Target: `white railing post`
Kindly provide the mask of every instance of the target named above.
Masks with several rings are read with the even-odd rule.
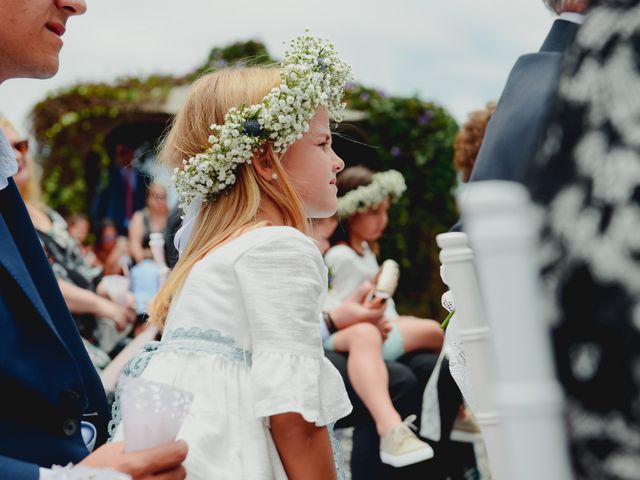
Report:
[[[467,370],[466,374],[470,379],[473,412],[481,428],[493,480],[508,480],[515,478],[510,473],[508,458],[504,453],[505,445],[501,415],[495,398],[496,362],[490,326],[486,318],[485,307],[482,297],[473,260],[473,253],[469,247],[466,233],[454,232],[437,235],[436,242],[441,249],[440,260],[445,269],[447,282],[451,290],[455,305],[455,314],[450,322],[457,322],[458,332],[463,344]]]
[[[571,478],[562,413],[563,401],[561,390],[555,376],[550,340],[549,327],[539,313],[538,267],[536,261],[536,248],[538,224],[524,187],[513,182],[489,181],[468,184],[459,198],[464,223],[473,251],[488,318],[492,326],[497,362],[497,400],[503,415],[509,460],[515,480],[567,480]]]

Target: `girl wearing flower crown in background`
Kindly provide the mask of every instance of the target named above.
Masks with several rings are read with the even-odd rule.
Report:
[[[374,280],[380,268],[374,252],[377,248],[376,242],[383,234],[388,222],[388,211],[391,201],[400,197],[406,188],[402,175],[394,170],[375,174],[362,165],[345,169],[338,177],[338,214],[342,222],[334,232],[330,240],[332,246],[325,254],[325,261],[331,272],[331,287],[327,300],[329,307],[340,303],[357,289],[363,282]],[[393,299],[389,298],[386,302],[385,318],[381,327],[383,332],[389,330],[382,349],[385,360],[395,360],[405,353],[420,349],[440,350],[443,342],[443,334],[437,321],[401,315],[397,313]],[[337,334],[325,341],[325,348],[345,351],[342,339]]]
[[[392,325],[384,319],[385,305],[379,298],[372,300],[368,298],[374,286],[368,279],[359,286],[349,297],[337,304],[329,298],[325,301],[324,314],[325,321],[322,325],[322,337],[329,349],[347,353],[347,374],[352,387],[364,404],[374,420],[378,434],[381,438],[379,450],[381,461],[395,467],[401,467],[430,459],[434,454],[432,448],[425,442],[419,439],[411,430],[410,424],[417,417],[410,415],[404,422],[394,406],[389,393],[389,376],[382,354],[383,342]],[[329,239],[338,225],[338,217],[333,217],[313,220],[312,234],[323,256],[330,247]],[[340,349],[335,349],[336,339]]]
[[[381,237],[388,222],[388,211],[391,201],[400,197],[406,188],[402,175],[394,170],[375,174],[363,166],[346,168],[338,177],[338,214],[341,219],[341,225],[337,227],[330,239],[332,246],[326,253],[324,259],[331,273],[331,285],[325,308],[333,309],[351,295],[366,281],[374,281],[380,268],[374,252],[377,240]],[[382,355],[385,360],[396,360],[405,353],[423,349],[439,351],[443,343],[443,333],[436,321],[397,314],[393,300],[389,297],[386,301],[385,313],[379,325]],[[335,332],[324,341],[325,349],[348,353],[359,340],[355,325]],[[375,405],[381,413],[374,415],[379,434],[383,439],[392,424],[400,422],[399,414],[391,412],[392,405]]]
[[[308,218],[332,216],[336,209],[336,175],[345,165],[331,148],[330,115],[339,115],[344,84],[350,75],[350,69],[337,55],[332,45],[306,35],[292,41],[281,68],[232,68],[205,75],[195,83],[163,144],[161,156],[173,163],[187,157],[174,179],[186,212],[182,231],[175,236],[181,257],[151,306],[151,320],[164,330],[156,349],[134,360],[131,365],[143,365],[143,378],[165,383],[193,392],[195,398],[178,436],[188,442],[190,449],[185,465],[190,479],[324,479],[343,478],[341,463],[327,426],[350,413],[351,407],[339,372],[324,358],[320,333],[321,310],[326,291],[327,271],[317,247],[308,236]]]

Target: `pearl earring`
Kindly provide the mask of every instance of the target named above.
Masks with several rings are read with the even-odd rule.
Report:
[[[278,177],[277,173],[273,172],[271,176],[272,180],[274,181],[278,179]]]

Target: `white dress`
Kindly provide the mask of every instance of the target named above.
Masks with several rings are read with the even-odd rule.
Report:
[[[185,465],[190,480],[282,479],[286,477],[268,426],[269,416],[287,412],[299,412],[306,420],[320,426],[329,425],[350,413],[351,406],[340,374],[324,356],[320,336],[320,314],[326,291],[326,269],[317,246],[306,236],[291,227],[263,227],[248,232],[214,250],[195,265],[171,304],[161,342],[145,349],[130,363],[129,372],[149,380],[166,383],[194,393],[194,401],[178,436],[188,442],[189,452]]]
[[[358,289],[363,282],[373,280],[380,268],[375,255],[368,246],[367,242],[363,242],[363,256],[360,255],[347,245],[337,245],[330,248],[325,254],[324,259],[330,273],[330,287],[327,297],[325,309],[329,311],[339,305]],[[399,318],[393,299],[391,298],[386,301],[385,315],[390,321]]]

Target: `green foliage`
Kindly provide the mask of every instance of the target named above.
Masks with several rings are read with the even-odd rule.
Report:
[[[458,128],[456,122],[443,108],[415,97],[407,98],[387,96],[380,92],[358,85],[353,85],[347,91],[347,108],[368,113],[366,118],[357,126],[368,135],[367,141],[378,149],[378,155],[364,162],[359,159],[345,159],[345,163],[353,165],[364,163],[373,170],[397,169],[404,175],[408,188],[404,195],[389,211],[389,225],[380,243],[381,259],[392,258],[400,263],[402,271],[400,284],[397,296],[400,311],[433,318],[442,318],[445,312],[440,305],[440,297],[444,290],[439,274],[438,248],[435,243],[435,236],[448,230],[455,222],[457,215],[452,190],[456,183],[456,174],[452,164],[453,152],[453,140]]]
[[[203,74],[229,65],[248,64],[254,65],[275,63],[263,43],[252,40],[245,42],[238,42],[222,48],[213,48],[206,62],[194,71],[182,77],[152,76],[145,79],[129,78],[119,80],[112,84],[102,83],[81,84],[51,93],[32,110],[33,128],[38,144],[37,160],[43,167],[43,188],[44,200],[53,208],[66,213],[86,212],[90,200],[103,178],[92,179],[87,177],[87,158],[96,159],[104,172],[110,161],[104,146],[105,136],[118,125],[153,118],[165,120],[169,117],[160,111],[172,87],[189,84]]]
[[[223,68],[232,65],[264,65],[275,64],[276,60],[271,57],[263,43],[255,40],[251,40],[244,42],[237,42],[225,47],[216,47],[211,50],[207,62],[196,71],[196,76],[199,76],[210,71]]]
[[[105,136],[117,125],[138,118],[150,117],[149,112],[162,105],[172,87],[184,83],[184,79],[176,79],[169,77],[153,76],[143,80],[133,78],[120,80],[113,84],[98,83],[94,84],[82,84],[50,94],[47,98],[36,105],[32,111],[33,127],[38,143],[37,159],[43,168],[43,188],[44,200],[53,208],[66,213],[87,212],[87,203],[97,187],[98,178],[93,185],[87,183],[86,170],[87,158],[95,158],[104,171],[110,162],[105,147]]]

